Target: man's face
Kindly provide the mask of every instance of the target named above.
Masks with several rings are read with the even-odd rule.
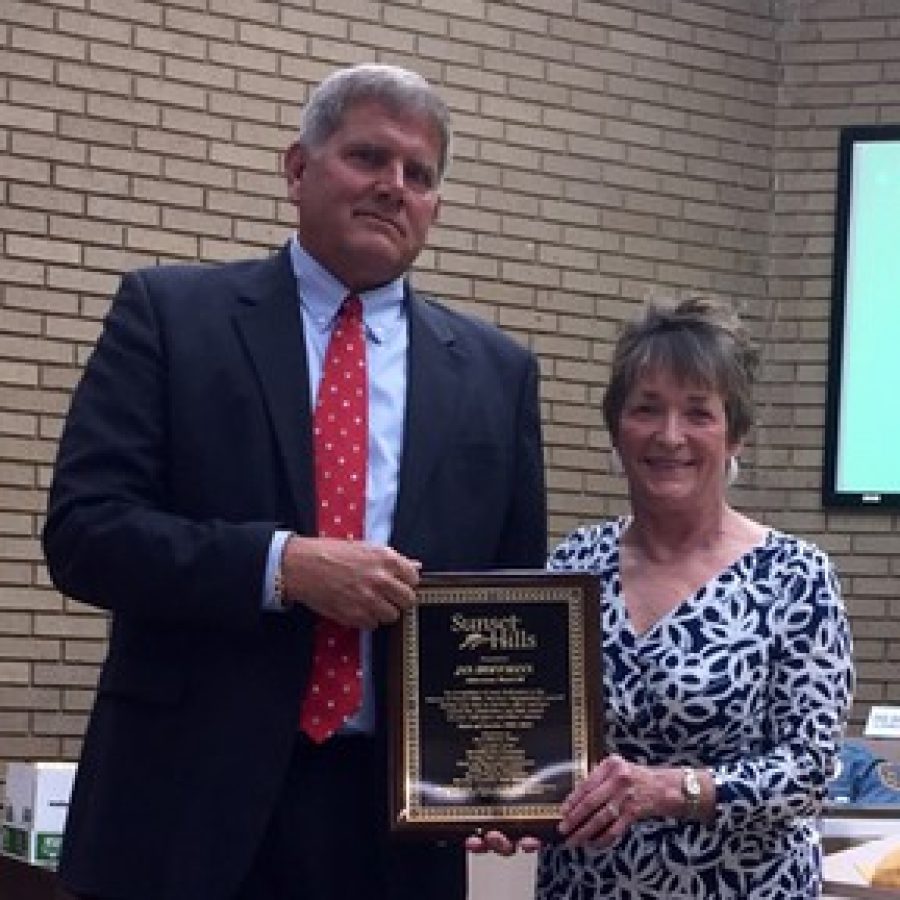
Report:
[[[358,292],[384,284],[406,272],[422,248],[439,209],[438,176],[441,143],[439,130],[427,117],[396,115],[377,102],[363,101],[349,107],[339,128],[320,147],[306,148],[295,142],[287,151],[286,162],[289,200],[297,207],[297,234],[302,247],[347,287]]]

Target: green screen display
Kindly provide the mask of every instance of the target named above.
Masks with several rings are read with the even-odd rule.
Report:
[[[835,254],[836,258],[831,350],[829,415],[826,439],[825,501],[871,505],[900,502],[900,127],[882,129],[850,128],[842,134]]]

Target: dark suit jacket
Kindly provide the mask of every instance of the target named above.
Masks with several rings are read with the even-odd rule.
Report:
[[[164,900],[213,900],[234,894],[275,803],[293,745],[310,656],[312,616],[302,607],[285,614],[261,612],[261,589],[268,546],[275,528],[314,533],[309,387],[295,281],[286,248],[272,259],[208,266],[163,267],[125,275],[76,394],[61,441],[43,538],[51,577],[61,592],[113,612],[108,650],[86,736],[59,871],[76,892]],[[460,315],[409,291],[409,368],[405,437],[391,544],[432,571],[543,566],[547,547],[536,363],[532,355],[487,324]],[[384,632],[375,639],[375,680],[384,722]]]

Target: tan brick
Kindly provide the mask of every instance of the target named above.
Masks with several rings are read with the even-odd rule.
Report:
[[[165,181],[153,183],[162,188],[166,188],[166,181],[174,182],[181,181],[199,186],[205,186],[223,188],[232,187],[233,177],[231,171],[218,165],[174,158],[164,159],[163,174]],[[179,202],[190,205],[184,198],[184,193],[177,185],[169,184],[168,189],[182,198]],[[136,186],[135,191],[136,196],[146,196],[139,193]],[[144,178],[141,182],[145,185],[151,184]]]
[[[477,47],[489,47],[503,49],[509,49],[512,45],[512,37],[508,29],[496,27],[479,20],[471,21],[452,18],[449,22],[449,35],[456,43],[473,45]]]
[[[106,273],[84,269],[75,269],[53,266],[47,266],[46,277],[48,286],[81,291],[87,293],[108,294],[115,288],[116,282],[115,278]]]
[[[146,2],[142,0],[91,0],[90,5],[92,12],[104,16],[112,16],[118,19],[125,19],[147,25],[159,25],[162,18],[162,11],[158,3]]]
[[[596,254],[569,247],[557,245],[545,245],[540,248],[539,261],[544,264],[569,269],[580,269],[592,272],[596,270],[597,262]]]
[[[120,146],[130,146],[134,130],[131,125],[110,121],[104,121],[90,117],[59,115],[59,133],[64,136],[87,140],[94,144],[104,143]]]
[[[282,63],[282,71],[283,77],[274,77],[248,72],[237,72],[237,88],[240,92],[251,96],[264,98],[268,101],[273,98],[299,105],[303,95],[298,84],[292,79],[288,64]]]
[[[202,160],[206,158],[207,144],[205,139],[182,134],[151,129],[142,129],[137,132],[136,139],[136,146],[142,150],[148,150],[163,156],[173,156]]]
[[[57,165],[54,170],[55,174],[55,184],[60,187],[84,191],[90,193],[124,194],[127,189],[127,175],[118,173],[104,172],[99,170],[77,166],[69,166]]]
[[[81,616],[77,617],[60,615],[36,614],[34,617],[33,632],[35,636],[54,637],[60,638],[65,637],[103,640],[106,636],[107,625],[105,617]],[[59,642],[53,642],[57,649]]]
[[[0,709],[19,709],[25,711],[45,709],[56,709],[59,702],[59,692],[55,690],[39,690],[24,686],[6,686],[0,683]]]
[[[233,240],[226,241],[204,238],[200,238],[198,258],[204,261],[221,262],[257,257],[261,255],[260,246],[249,243],[239,243]]]
[[[37,384],[38,380],[38,366],[20,361],[14,361],[0,360],[0,383],[7,384],[28,385],[33,386]]]
[[[166,232],[162,230],[141,228],[130,226],[126,230],[126,246],[132,249],[156,252],[174,257],[184,257],[191,258],[197,256],[197,238],[190,235]]]
[[[278,53],[255,46],[228,44],[214,42],[209,45],[208,53],[210,62],[243,70],[250,70],[264,73],[270,75],[276,75],[279,69],[280,58]]]
[[[37,421],[34,415],[28,414],[18,414],[0,411],[0,433],[25,438],[34,437],[37,433]],[[30,536],[30,528],[25,532],[18,532]],[[4,530],[0,522],[0,531]]]
[[[20,25],[28,25],[43,29],[53,29],[53,10],[48,7],[43,7],[38,4],[26,2],[18,2],[18,0],[5,0],[3,7],[3,17],[5,22]]]
[[[26,129],[30,131],[52,132],[56,122],[56,116],[54,112],[42,110],[31,106],[22,106],[0,103],[0,127],[7,127],[11,129]],[[18,136],[14,132],[13,137],[14,141]]]
[[[535,196],[558,197],[563,195],[564,188],[561,178],[513,169],[507,169],[503,175],[503,183],[506,188],[515,191],[521,191]]]
[[[234,70],[224,66],[198,62],[174,57],[164,58],[164,74],[167,79],[223,89],[233,90],[236,85],[236,78]]]
[[[43,663],[34,665],[33,684],[38,687],[47,686],[60,686],[71,687],[76,686],[93,687],[96,681],[97,675],[96,668],[92,666],[64,664],[50,664]]]
[[[221,13],[227,16],[232,16],[242,19],[251,19],[255,21],[275,25],[278,20],[278,6],[266,0],[209,0],[209,8],[211,13]]]
[[[34,466],[23,462],[6,462],[0,461],[0,486],[5,488],[12,487],[31,487],[34,483]],[[7,497],[4,491],[4,502],[13,508],[13,497]],[[0,585],[0,605],[2,605],[4,588]]]
[[[378,19],[380,15],[381,5],[373,0],[329,0],[328,9],[329,13],[336,16],[344,16],[355,19]]]
[[[177,180],[206,182],[214,184],[221,184],[230,182],[230,175],[222,170],[204,163],[194,163],[188,160],[164,159],[164,180],[141,178],[135,178],[132,183],[132,191],[136,199],[155,201],[164,204],[181,205],[190,207],[203,206],[203,191],[201,187],[177,184]],[[116,207],[119,211],[114,217],[141,224],[155,224],[159,219],[159,212],[155,205],[136,203],[132,201],[127,201]]]
[[[416,51],[418,41],[425,39],[410,33],[398,30],[390,26],[386,27],[369,23],[357,22],[350,22],[350,40],[355,43],[411,54]]]
[[[205,9],[201,12],[193,12],[189,10],[176,8],[169,6],[163,10],[165,26],[175,31],[182,31],[198,35],[203,39],[215,37],[225,40],[235,40],[237,36],[237,23],[232,20],[210,15]]]
[[[305,49],[305,34],[315,34],[325,37],[347,39],[349,23],[345,19],[333,14],[325,15],[307,10],[284,6],[281,11],[281,28],[298,33],[290,38],[292,50],[287,52],[300,53]]]
[[[165,79],[137,77],[134,83],[134,95],[141,100],[146,100],[159,105],[161,109],[163,127],[173,127],[167,123],[175,116],[191,125],[187,130],[195,132],[194,120],[206,121],[210,118],[197,111],[205,108],[207,93],[205,87],[186,84]],[[178,107],[186,107],[188,111],[178,109]]]
[[[94,95],[89,95],[87,99],[87,112],[89,116],[95,116],[101,119],[109,119],[122,123],[129,123],[138,125],[155,126],[159,124],[160,111],[158,106],[154,104],[121,99],[116,97],[109,97]]]
[[[87,716],[68,713],[35,713],[33,717],[33,725],[34,733],[41,736],[50,735],[67,735],[80,737],[83,733],[87,723]]]
[[[156,28],[141,26],[137,26],[134,30],[134,42],[136,47],[168,55],[176,55],[202,61],[206,55],[206,41],[202,38],[177,33],[171,29]]]
[[[251,171],[239,170],[236,177],[236,191],[250,194],[259,197],[272,197],[280,200],[285,195],[285,183],[282,175]]]
[[[311,56],[333,63],[349,65],[365,61],[370,58],[371,54],[361,47],[355,47],[344,41],[335,41],[313,36],[309,38],[309,50]]]
[[[518,262],[503,260],[501,264],[501,278],[505,281],[524,283],[537,286],[550,287],[557,287],[561,286],[560,274],[557,270],[543,266],[523,264]]]
[[[70,393],[81,376],[81,371],[74,366],[66,367],[59,367],[44,365],[42,369],[42,385],[51,388],[63,388]],[[64,413],[68,407],[68,393],[59,404],[59,411]],[[85,298],[86,305],[91,298]]]
[[[255,147],[242,146],[231,143],[212,142],[210,146],[209,155],[211,162],[243,168],[266,172],[278,172],[280,167],[280,154]]]
[[[229,116],[237,119],[271,123],[277,119],[277,105],[270,101],[263,99],[238,95],[231,93],[220,93],[213,90],[208,92],[208,104],[210,112],[217,116]],[[305,93],[295,85],[295,93],[297,109]],[[294,115],[295,121],[298,114],[295,109]]]
[[[20,284],[42,284],[44,279],[44,268],[42,264],[15,259],[5,259],[0,256],[0,282],[6,282]]]
[[[131,33],[130,24],[113,19],[77,12],[63,11],[58,12],[57,23],[58,32],[104,41],[108,41],[120,44],[126,44],[130,41]],[[91,44],[89,44],[89,59],[90,55]]]
[[[106,642],[87,640],[65,640],[65,661],[73,663],[86,663],[98,665],[102,662],[106,654]],[[90,708],[92,698],[89,692],[77,691],[68,696],[66,705],[66,709],[81,709],[86,710]]]
[[[62,35],[48,30],[39,30],[35,28],[19,27],[14,26],[11,30],[10,45],[15,49],[27,51],[48,56],[52,58],[64,58],[82,60],[86,59],[86,42],[80,39]]]
[[[585,204],[580,204],[549,199],[543,199],[540,204],[539,210],[541,215],[552,222],[573,224],[577,225],[594,226],[598,224],[598,213],[596,209]]]
[[[4,739],[4,754],[7,759],[14,760],[57,759],[59,751],[59,743],[57,739],[51,737],[19,736],[12,735]],[[0,671],[0,682],[5,680]]]
[[[97,322],[84,319],[71,319],[57,316],[47,320],[46,329],[47,337],[89,343],[94,343],[99,335],[100,330]]]
[[[6,559],[32,561],[42,558],[39,545],[35,539],[6,536],[0,549],[0,557]],[[20,441],[15,436],[11,437],[0,434],[0,446],[12,448],[19,447],[40,447],[39,443],[28,436]]]
[[[158,205],[147,203],[142,203],[134,199],[121,199],[117,197],[100,195],[87,197],[87,212],[90,217],[120,222],[144,225],[157,225],[160,220],[160,213]]]
[[[15,76],[17,78],[29,78],[49,82],[53,80],[54,66],[53,60],[35,56],[29,52],[15,52],[4,46],[3,52],[0,56],[0,74]]]
[[[167,230],[194,233],[213,236],[228,237],[232,234],[232,224],[230,218],[194,210],[168,208],[164,207],[162,211],[162,229]]]
[[[206,205],[211,211],[224,213],[245,218],[272,219],[275,215],[276,203],[270,198],[241,194],[229,191],[207,190],[206,195]]]
[[[16,231],[20,233],[31,234],[47,234],[47,218],[44,213],[8,206],[0,206],[0,230]]]
[[[240,242],[265,247],[276,247],[282,244],[286,239],[285,228],[279,223],[275,223],[238,219],[234,224],[234,236]],[[259,256],[255,252],[253,256]]]
[[[294,127],[288,128],[268,127],[254,123],[236,122],[234,126],[234,141],[238,144],[242,144],[274,150],[280,156],[295,139],[296,131]]]

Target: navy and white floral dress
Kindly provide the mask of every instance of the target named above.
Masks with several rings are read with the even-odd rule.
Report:
[[[547,846],[539,859],[536,895],[539,900],[793,900],[819,897],[820,847],[814,821],[849,708],[853,683],[850,634],[835,576],[827,556],[812,544],[776,531],[640,635],[632,629],[623,601],[619,570],[619,545],[626,518],[574,531],[552,554],[549,568],[595,570],[601,581],[603,679],[607,720],[606,748],[631,761],[650,764],[705,766],[715,774],[717,817],[709,825],[662,818],[639,821],[609,850]]]

